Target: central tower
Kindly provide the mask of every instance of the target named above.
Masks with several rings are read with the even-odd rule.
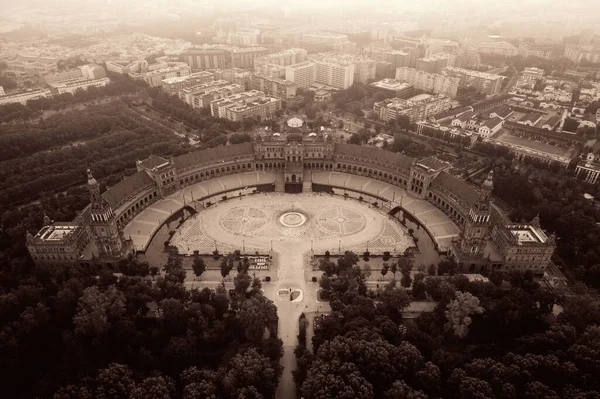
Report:
[[[460,250],[470,257],[481,257],[486,244],[486,240],[490,232],[490,217],[491,210],[490,203],[491,193],[493,189],[493,170],[491,170],[481,187],[481,191],[478,200],[472,204],[466,221],[460,245]]]
[[[91,171],[87,169],[88,179],[87,183],[90,194],[91,201],[89,221],[92,236],[99,252],[100,257],[119,258],[124,254],[124,246],[116,221],[116,217],[111,206],[101,195],[99,184],[93,176]]]

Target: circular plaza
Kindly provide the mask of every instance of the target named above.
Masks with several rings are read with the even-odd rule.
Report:
[[[369,251],[373,253],[385,252],[400,253],[414,244],[407,228],[391,217],[366,203],[355,200],[327,194],[300,194],[266,193],[220,202],[189,217],[174,233],[170,244],[176,246],[181,254],[210,253],[217,249],[221,254],[238,250],[248,253],[256,251],[262,252],[271,250],[274,242],[310,242],[315,251],[323,252],[328,250],[332,252],[351,250],[357,252]]]

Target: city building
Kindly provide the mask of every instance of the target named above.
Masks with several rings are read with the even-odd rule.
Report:
[[[424,51],[423,56],[426,58],[430,57],[439,53],[453,54],[457,54],[459,49],[459,43],[455,41],[446,39],[432,38],[426,38],[423,42]]]
[[[589,183],[594,184],[599,181],[600,173],[600,165],[598,161],[600,161],[599,157],[593,153],[588,153],[585,161],[578,163],[576,167],[576,172],[575,174],[577,178],[584,180]]]
[[[413,88],[410,84],[403,82],[399,80],[391,79],[385,79],[371,83],[366,88],[371,91],[381,92],[393,97],[404,99],[410,98],[413,92]]]
[[[443,71],[444,74],[451,77],[456,77],[460,78],[459,88],[464,87],[472,87],[483,94],[490,95],[495,95],[500,93],[504,77],[500,75],[492,74],[454,67],[446,67]]]
[[[497,117],[493,117],[495,118],[490,119],[485,122],[479,127],[477,131],[479,135],[486,138],[491,136],[497,132],[502,128],[503,124],[503,120]]]
[[[218,70],[210,71],[213,73],[215,80],[226,80],[231,83],[240,85],[244,87],[246,92],[251,89],[251,83],[252,73],[246,70],[238,68],[231,68],[233,69]]]
[[[191,72],[189,65],[183,62],[168,62],[152,65],[142,66],[140,73],[129,73],[134,79],[143,80],[152,87],[156,87],[161,86],[163,80],[176,77],[181,77],[189,75]]]
[[[89,235],[85,227],[79,224],[70,222],[54,223],[46,216],[44,219],[44,225],[35,236],[30,233],[27,234],[26,240],[26,244],[31,257],[36,265],[51,269],[60,265],[78,264],[83,259],[91,259],[91,253],[86,256],[85,252],[89,245],[90,241]]]
[[[180,91],[184,89],[196,86],[204,83],[212,81],[214,78],[213,73],[206,71],[199,71],[185,76],[169,78],[162,80],[161,85],[164,92],[169,95],[176,95]]]
[[[267,64],[271,64],[283,66],[286,66],[300,63],[305,61],[307,56],[307,50],[300,48],[291,48],[275,53],[264,55],[255,59],[254,65],[255,69],[262,65]]]
[[[315,64],[316,71],[315,78],[316,82],[340,89],[345,89],[349,87],[354,83],[355,71],[355,67],[354,63],[342,58],[335,58],[330,55],[321,55],[319,56],[311,57],[311,61]]]
[[[446,111],[450,108],[451,101],[448,97],[441,95],[432,96],[426,94],[422,94],[408,99],[392,98],[375,103],[373,109],[374,114],[380,119],[386,122],[391,120],[395,120],[402,115],[408,116],[412,122],[425,120],[430,116]]]
[[[253,69],[255,59],[264,55],[268,54],[269,50],[263,47],[247,47],[245,48],[235,48],[231,49],[231,63],[232,67],[236,68],[247,69]]]
[[[142,60],[105,60],[106,69],[109,71],[121,74],[139,73],[141,69],[141,66],[144,61]]]
[[[298,88],[304,88],[308,87],[313,84],[316,80],[316,74],[317,68],[315,62],[306,61],[301,63],[286,66],[285,73],[285,79],[289,81],[294,82]]]
[[[153,155],[136,163],[137,172],[100,194],[99,186],[89,171],[88,182],[91,202],[72,223],[53,222],[46,218],[43,228],[35,234],[27,234],[27,246],[37,266],[54,267],[76,263],[83,266],[90,263],[114,267],[133,250],[142,253],[149,247],[154,232],[161,228],[162,224],[186,206],[185,201],[176,206],[171,195],[181,195],[181,190],[192,185],[210,184],[218,191],[194,190],[198,194],[191,201],[214,200],[215,196],[237,196],[241,189],[251,187],[259,191],[311,191],[318,186],[335,194],[335,189],[353,195],[386,200],[392,214],[402,211],[412,214],[422,228],[430,230],[428,219],[421,216],[437,209],[449,219],[443,222],[454,227],[446,237],[433,236],[437,250],[450,253],[467,272],[492,271],[522,272],[530,271],[539,276],[543,275],[556,245],[555,236],[543,233],[537,216],[529,223],[515,224],[508,221],[507,215],[492,202],[493,176],[492,170],[482,185],[478,188],[448,173],[450,165],[435,158],[416,159],[402,154],[375,148],[334,142],[328,135],[300,129],[276,135],[263,134],[253,143],[236,144],[195,151],[168,159]],[[168,202],[159,209],[170,209],[157,219],[145,217],[143,211],[153,204]],[[419,208],[412,211],[405,203],[420,200]],[[143,224],[147,230],[142,232],[131,228],[132,223]],[[244,173],[245,178],[230,178],[239,173]],[[405,193],[399,199],[394,188]],[[83,232],[89,232],[87,240]],[[226,177],[228,186],[223,185]]]
[[[183,59],[189,66],[193,70],[220,69],[229,68],[231,65],[231,58],[229,53],[223,49],[212,47],[196,47],[188,49],[185,53],[182,54]]]
[[[61,82],[75,79],[79,79],[83,77],[81,69],[76,68],[75,69],[65,70],[67,71],[54,72],[42,75],[41,74],[41,79],[43,83],[49,85],[49,84]]]
[[[437,94],[443,94],[452,98],[456,97],[461,78],[455,77],[451,77],[440,74],[433,74],[418,70],[414,68],[401,67],[396,70],[395,79],[411,84],[414,88]]]
[[[333,45],[335,43],[348,42],[348,36],[344,34],[329,32],[321,32],[313,32],[305,33],[301,36],[303,41],[309,43],[325,43]]]
[[[252,89],[263,92],[267,95],[276,97],[287,100],[295,98],[297,88],[296,84],[288,80],[255,74],[252,77]]]
[[[250,46],[258,44],[260,41],[260,30],[251,28],[239,28],[234,31],[229,31],[227,34],[226,42],[231,45],[238,46]]]
[[[4,88],[1,86],[0,87],[0,96],[4,96],[5,94]]]
[[[282,99],[270,96],[266,96],[263,92],[252,90],[249,91],[218,99],[211,102],[211,115],[218,118],[224,118],[236,122],[240,122],[244,119],[249,118],[258,118],[261,120],[267,120],[272,118],[277,111],[281,110]]]
[[[517,86],[522,87],[527,87],[533,89],[537,81],[541,80],[543,78],[544,70],[539,68],[531,67],[525,67],[518,80]]]
[[[581,46],[568,44],[565,47],[563,55],[570,60],[576,63],[579,63],[584,60],[590,63],[594,63],[595,64],[600,63],[600,47],[588,46]]]
[[[347,41],[345,42],[334,42],[333,45],[333,51],[337,53],[356,53],[358,48],[356,43],[351,41]]]
[[[95,64],[89,64],[77,67],[80,69],[83,78],[92,80],[97,79],[106,78],[106,70],[102,66]]]
[[[6,94],[0,97],[0,105],[14,103],[20,103],[26,105],[27,101],[35,99],[51,97],[51,93],[50,90],[43,90],[33,90],[21,92]]]
[[[332,96],[331,91],[320,89],[316,91],[315,92],[314,101],[317,102],[323,102],[331,100]]]
[[[90,87],[101,87],[105,86],[110,83],[110,79],[106,77],[99,79],[83,79],[81,78],[53,83],[48,85],[52,94],[57,95],[68,93],[75,94],[79,90],[86,90]]]
[[[203,84],[186,89],[181,90],[179,93],[179,97],[194,108],[209,108],[212,101],[246,91],[245,87],[241,85],[231,83],[225,80],[215,80]]]
[[[553,47],[553,43],[532,43],[523,41],[518,48],[518,55],[524,57],[524,58],[533,57],[549,59],[552,53]]]
[[[483,42],[475,43],[477,50],[480,54],[490,54],[499,55],[503,56],[510,57],[514,56],[518,54],[518,49],[513,45],[505,41],[497,40],[499,41],[487,41]]]
[[[447,67],[451,67],[455,66],[457,56],[453,54],[445,53],[437,53],[430,56],[417,59],[416,69],[423,72],[438,74],[442,72],[443,68]]]
[[[367,47],[362,50],[363,54],[373,60],[378,61],[389,62],[391,65],[391,69],[394,73],[397,68],[401,67],[405,67],[409,66],[410,62],[410,53],[405,51],[395,50],[391,48],[377,47]]]
[[[269,77],[285,79],[286,66],[275,64],[263,64],[255,65],[254,71],[256,75],[270,76]]]

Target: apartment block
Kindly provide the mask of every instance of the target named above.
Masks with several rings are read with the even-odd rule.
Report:
[[[20,103],[26,105],[27,101],[36,99],[43,98],[51,97],[51,90],[34,90],[30,91],[7,94],[0,96],[0,105],[12,103]]]
[[[231,64],[231,57],[224,49],[216,48],[191,48],[182,54],[184,61],[188,64],[190,68],[194,70],[217,69],[229,68]]]
[[[451,102],[448,97],[441,95],[432,96],[427,94],[421,94],[407,100],[399,98],[390,98],[374,104],[373,111],[380,119],[386,122],[391,120],[395,120],[402,115],[408,116],[412,122],[425,120],[429,117],[438,113],[447,111],[451,107]]]
[[[307,50],[300,48],[292,48],[277,53],[269,54],[259,57],[255,59],[254,67],[257,68],[265,64],[271,64],[275,65],[286,66],[304,62],[306,59],[307,54]]]
[[[251,82],[252,72],[237,68],[231,68],[233,69],[218,70],[212,71],[215,79],[218,80],[225,80],[229,82],[234,84],[238,84],[244,87],[246,91],[250,90],[251,86]]]
[[[311,32],[309,33],[304,33],[302,36],[302,40],[306,42],[313,43],[327,43],[332,45],[335,43],[348,42],[348,36],[344,34],[329,32]]]
[[[329,57],[317,57],[310,60],[316,65],[316,82],[336,88],[341,89],[345,89],[349,87],[354,83],[355,69],[355,64],[339,60],[332,59]]]
[[[255,74],[258,75],[268,76],[269,77],[285,79],[286,66],[275,64],[261,64],[259,65],[255,65]]]
[[[563,55],[567,58],[576,63],[580,63],[582,61],[587,61],[591,63],[600,63],[600,47],[589,46],[567,45],[565,48]]]
[[[233,48],[230,50],[231,54],[231,65],[235,68],[250,69],[254,69],[254,63],[255,59],[264,55],[268,54],[269,50],[263,47],[249,47],[245,48]]]
[[[233,84],[224,80],[216,80],[193,87],[185,89],[179,92],[179,97],[195,109],[202,108],[209,108],[212,101],[246,91],[243,85]]]
[[[480,54],[492,54],[510,57],[518,54],[518,49],[513,45],[505,41],[487,41],[474,44]]]
[[[100,79],[82,79],[80,78],[67,81],[63,81],[54,83],[49,85],[51,92],[56,95],[67,93],[75,94],[79,90],[86,90],[90,87],[101,87],[105,86],[111,82],[109,78],[105,77]]]
[[[450,77],[445,75],[429,73],[412,68],[401,67],[396,70],[396,80],[408,83],[415,88],[436,94],[443,94],[452,98],[456,97],[461,78],[455,77]]]
[[[381,92],[387,95],[390,95],[397,98],[406,99],[410,97],[413,93],[413,86],[407,83],[398,80],[392,79],[384,79],[372,83],[367,86],[368,90],[377,92]]]
[[[285,73],[285,79],[294,83],[295,83],[298,88],[304,88],[308,87],[313,84],[316,80],[316,65],[314,62],[306,61],[301,63],[286,66]]]
[[[208,82],[212,81],[214,78],[213,73],[205,71],[201,71],[188,75],[179,77],[175,77],[162,80],[162,90],[166,93],[170,95],[175,95],[180,91],[184,89]]]
[[[422,71],[435,74],[439,74],[446,67],[451,67],[455,66],[457,57],[456,55],[447,53],[437,53],[428,57],[419,58],[417,61],[416,69]]]
[[[224,118],[233,121],[240,122],[247,118],[258,118],[261,120],[271,119],[281,108],[282,100],[278,98],[270,96],[266,96],[263,92],[252,90],[216,100],[211,103],[211,113],[213,117]]]
[[[189,65],[183,62],[166,62],[160,64],[150,65],[146,68],[143,67],[140,73],[130,74],[133,78],[143,80],[148,83],[152,87],[157,87],[162,85],[162,81],[170,78],[186,76],[190,74],[191,72]]]
[[[255,74],[252,78],[252,89],[266,93],[264,94],[284,99],[291,99],[295,97],[297,87],[295,83],[284,79],[276,78]]]
[[[447,76],[460,78],[460,82],[459,87],[473,87],[480,92],[487,95],[495,95],[500,92],[502,83],[504,76],[481,72],[461,68],[451,67],[445,67],[443,73]]]
[[[365,56],[377,61],[383,61],[391,63],[392,70],[395,71],[399,67],[404,67],[409,66],[410,62],[410,53],[406,51],[396,50],[391,48],[373,47],[365,47],[362,52]]]

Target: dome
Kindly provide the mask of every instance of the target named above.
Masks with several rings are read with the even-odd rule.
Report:
[[[300,128],[303,124],[304,122],[300,119],[296,117],[292,118],[287,121],[287,125],[292,128]]]

